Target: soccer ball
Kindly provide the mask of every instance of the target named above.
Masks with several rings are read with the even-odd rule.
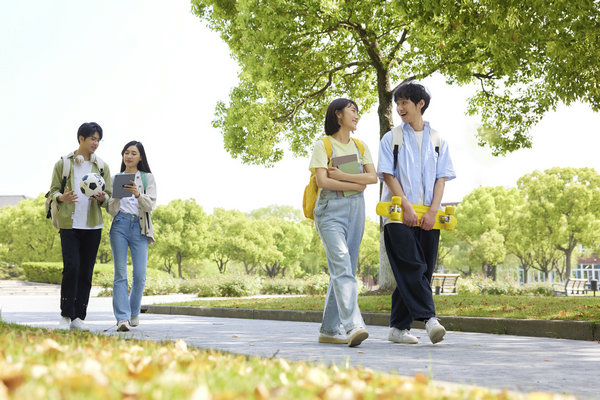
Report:
[[[89,197],[97,195],[105,189],[105,183],[104,179],[100,175],[96,173],[91,173],[93,174],[88,174],[83,176],[80,183],[80,187],[81,191],[85,196]]]

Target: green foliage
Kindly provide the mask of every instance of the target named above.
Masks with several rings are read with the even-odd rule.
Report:
[[[489,145],[495,155],[532,146],[527,131],[560,102],[567,104],[577,101],[587,102],[596,110],[600,109],[600,83],[598,42],[600,3],[596,1],[564,2],[531,1],[526,3],[485,0],[407,2],[376,0],[365,2],[341,2],[314,0],[269,1],[251,0],[191,0],[193,12],[221,36],[240,65],[239,84],[230,93],[229,101],[217,103],[214,126],[221,130],[226,148],[232,155],[248,163],[272,165],[283,157],[285,141],[294,154],[305,155],[306,149],[322,131],[322,122],[327,104],[336,97],[354,98],[366,112],[379,101],[380,136],[392,127],[392,82],[415,78],[420,79],[439,72],[452,84],[477,83],[477,91],[468,104],[470,114],[481,116],[483,124],[478,136],[481,145]]]
[[[21,265],[27,281],[32,282],[60,284],[62,280],[63,262],[23,262]]]
[[[163,271],[147,268],[146,281],[143,294],[147,296],[154,295],[162,295],[179,292],[179,288],[178,281]],[[95,266],[94,273],[93,284],[102,287],[103,291],[98,295],[103,296],[112,296],[112,292],[114,279],[114,265],[110,264],[100,264]],[[132,274],[133,270],[131,265],[128,265],[127,272],[128,288],[130,289],[132,284],[133,278]]]
[[[206,249],[206,236],[208,224],[208,217],[201,207],[194,199],[189,200],[173,200],[167,205],[159,206],[153,211],[152,215],[156,238],[160,238],[151,246],[150,251],[156,254],[163,262],[169,272],[172,266],[177,265],[179,278],[183,277],[182,263],[201,259]]]
[[[522,296],[528,295],[545,296],[553,296],[553,286],[549,283],[521,284],[510,279],[494,280],[487,278],[473,277],[459,279],[457,283],[457,292],[462,295],[499,295]]]
[[[12,265],[0,265],[0,280],[24,280],[25,276],[22,268],[18,266]]]
[[[44,212],[45,197],[41,195],[36,198],[24,199],[14,206],[7,206],[0,209],[0,241],[6,248],[0,252],[1,261],[17,265],[25,261],[61,261],[61,253],[60,236],[46,216]]]

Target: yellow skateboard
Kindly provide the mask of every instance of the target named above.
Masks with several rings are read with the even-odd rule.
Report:
[[[397,196],[392,197],[392,202],[379,202],[376,207],[376,211],[377,215],[390,218],[395,221],[403,221],[401,202],[401,197]],[[454,206],[446,206],[444,210],[438,210],[436,217],[436,221],[432,229],[440,229],[452,231],[456,227],[457,223],[456,217],[454,216],[455,208]],[[412,206],[416,213],[420,221],[422,217],[430,208],[429,206],[412,204]]]

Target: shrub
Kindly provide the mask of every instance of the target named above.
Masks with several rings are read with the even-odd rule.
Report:
[[[25,280],[25,275],[23,270],[20,266],[10,265],[5,265],[0,266],[0,280]]]
[[[313,275],[306,279],[307,285],[305,290],[302,294],[321,295],[326,294],[329,281],[329,275],[325,274],[319,274],[317,275]]]
[[[220,295],[224,297],[236,297],[256,295],[260,293],[261,281],[259,277],[243,276],[237,276],[231,276],[226,280],[218,284]]]
[[[161,295],[178,292],[178,282],[166,272],[155,269],[147,269],[145,286],[144,291],[144,295],[148,296],[153,295]],[[104,289],[99,295],[102,296],[112,296],[112,292],[114,279],[114,266],[111,264],[98,264],[94,271],[94,284],[100,286]],[[128,279],[128,287],[131,288],[132,280],[132,266],[128,265],[128,269],[127,273]]]
[[[62,280],[62,274],[63,266],[62,262],[25,262],[21,264],[26,280],[30,282],[48,283],[55,284],[60,284]]]

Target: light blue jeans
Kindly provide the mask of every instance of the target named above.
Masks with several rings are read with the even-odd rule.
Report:
[[[365,210],[363,193],[359,193],[348,197],[338,197],[335,191],[322,190],[314,210],[315,225],[323,243],[326,253],[330,278],[320,332],[331,335],[344,334],[357,327],[365,327],[357,302],[357,290],[356,273],[359,249],[364,230],[365,220]],[[341,324],[344,329],[339,329]]]
[[[140,314],[142,295],[145,287],[148,251],[148,238],[142,235],[138,216],[120,212],[114,217],[110,231],[110,242],[112,250],[114,263],[113,304],[113,310],[117,321],[128,320]],[[128,247],[130,249],[133,266],[133,280],[131,288],[131,294],[128,293],[127,266]]]

